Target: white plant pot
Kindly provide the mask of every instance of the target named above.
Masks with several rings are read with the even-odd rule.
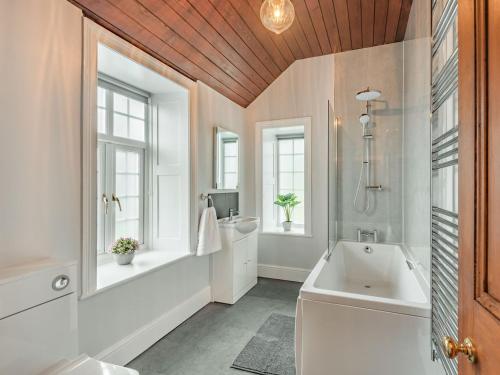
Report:
[[[282,225],[285,232],[287,232],[291,231],[291,229],[292,221],[285,221],[281,223],[283,224]]]
[[[135,252],[130,252],[132,253],[122,254],[113,254],[113,256],[115,260],[118,265],[127,265],[131,263],[135,255]]]

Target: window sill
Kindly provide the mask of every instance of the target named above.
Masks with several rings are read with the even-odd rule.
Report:
[[[305,237],[309,238],[313,236],[312,235],[307,233],[305,233],[303,228],[291,228],[291,230],[287,232],[284,231],[282,227],[278,227],[272,228],[263,228],[261,232],[259,233],[262,235],[273,235],[284,236],[301,237]]]
[[[127,265],[117,265],[114,260],[98,265],[97,270],[97,275],[96,290],[86,295],[81,297],[82,300],[105,291],[109,289],[131,281],[152,272],[177,262],[188,257],[194,256],[190,253],[176,253],[159,250],[148,250],[136,254],[131,264]]]

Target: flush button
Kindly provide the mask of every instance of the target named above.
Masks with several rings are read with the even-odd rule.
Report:
[[[60,291],[66,288],[69,284],[70,280],[68,276],[66,275],[57,275],[59,276],[55,277],[52,283],[52,289],[56,291]]]

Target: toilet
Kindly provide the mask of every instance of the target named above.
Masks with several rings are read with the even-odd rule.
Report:
[[[78,353],[78,318],[77,295],[77,262],[61,262],[51,259],[43,259],[16,266],[0,269],[0,359],[0,374],[35,375],[140,375],[136,370],[103,362]]]

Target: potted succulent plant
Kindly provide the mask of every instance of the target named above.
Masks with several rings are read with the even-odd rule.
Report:
[[[293,211],[296,206],[301,203],[295,193],[290,193],[286,194],[278,194],[277,199],[274,203],[282,208],[285,215],[285,219],[282,223],[284,231],[287,232],[291,230],[292,219]]]
[[[115,241],[110,247],[110,252],[112,253],[115,260],[119,265],[125,265],[130,264],[133,259],[135,255],[135,251],[139,248],[139,242],[132,238],[124,238],[122,237]]]

